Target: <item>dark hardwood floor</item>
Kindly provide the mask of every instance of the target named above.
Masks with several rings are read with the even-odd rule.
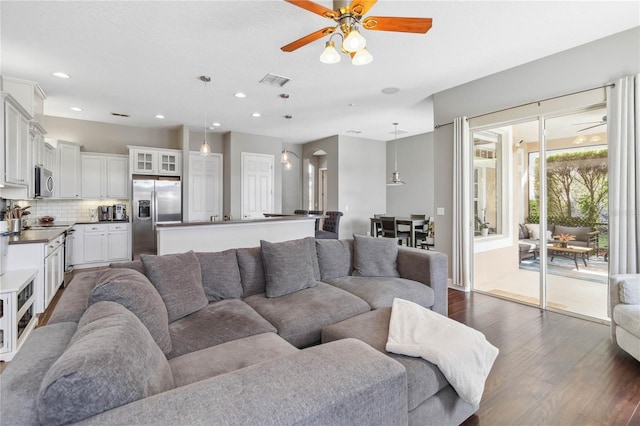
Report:
[[[493,425],[640,425],[640,363],[610,341],[610,330],[607,326],[480,294],[449,290],[449,317],[483,332],[489,341],[499,349],[500,353],[487,380],[481,404],[477,413],[464,422],[464,426]]]

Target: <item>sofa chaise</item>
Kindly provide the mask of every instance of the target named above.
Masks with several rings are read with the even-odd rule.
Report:
[[[141,260],[113,265],[108,270],[80,273],[70,282],[46,326],[36,329],[2,375],[0,386],[0,424],[368,424],[426,424],[430,418],[458,424],[478,409],[457,398],[441,375],[414,376],[392,358],[357,339],[343,339],[321,344],[322,329],[380,308],[388,308],[397,296],[447,315],[447,259],[442,253],[399,247],[391,240],[354,236],[354,240],[316,240],[312,238],[276,243],[262,242],[261,247],[159,256],[143,256]],[[407,381],[422,381],[420,399],[412,402],[413,412],[408,406]]]
[[[609,315],[611,319],[611,339],[621,348],[631,355],[640,362],[640,274],[617,274],[609,277]]]

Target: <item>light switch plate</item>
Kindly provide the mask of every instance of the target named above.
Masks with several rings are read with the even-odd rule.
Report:
[[[444,216],[445,214],[445,208],[439,207],[441,208],[437,208],[437,215],[440,216]]]

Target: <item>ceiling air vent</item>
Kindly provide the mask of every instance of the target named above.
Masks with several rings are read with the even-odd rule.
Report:
[[[362,130],[354,129],[349,129],[351,130],[347,130],[346,133],[357,134],[363,133],[362,132]]]
[[[128,118],[130,117],[130,115],[121,113],[112,112],[111,114],[112,116]]]
[[[271,86],[282,87],[290,81],[290,78],[270,73],[266,75],[259,81],[259,83],[269,85]]]

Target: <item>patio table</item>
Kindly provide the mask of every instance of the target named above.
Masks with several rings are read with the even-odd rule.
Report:
[[[553,261],[555,255],[571,258],[573,259],[577,270],[579,270],[579,266],[577,260],[577,256],[580,255],[585,267],[587,267],[587,255],[594,249],[590,247],[567,246],[567,247],[556,246],[555,244],[547,244],[547,249],[550,256],[550,261]]]

